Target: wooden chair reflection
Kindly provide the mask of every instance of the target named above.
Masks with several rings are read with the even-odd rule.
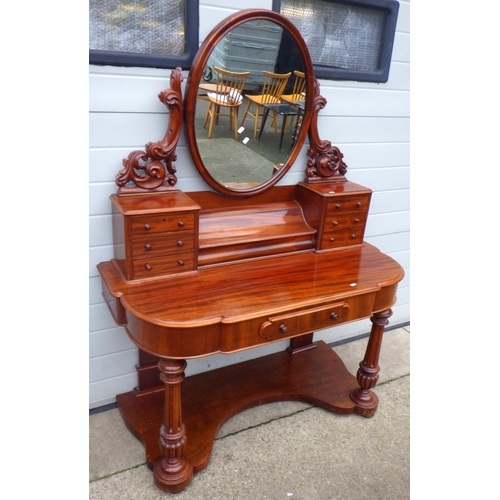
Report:
[[[259,117],[264,114],[260,112],[263,104],[277,104],[281,102],[281,96],[291,75],[291,72],[284,74],[278,74],[263,70],[264,80],[261,95],[244,94],[248,101],[241,123],[242,127],[248,114],[254,118],[254,138],[257,138],[257,132]],[[252,104],[255,104],[255,111],[253,115],[249,110]],[[273,120],[274,125],[275,135],[277,135],[277,131],[276,120]]]
[[[214,121],[217,123],[220,116],[225,116],[229,117],[229,129],[234,128],[234,138],[238,141],[238,110],[243,100],[243,88],[250,72],[231,72],[214,66],[213,70],[216,76],[215,92],[209,92],[207,95],[209,102],[203,125],[205,128],[209,118],[210,118],[208,134],[208,138],[211,138]],[[222,113],[221,109],[227,109],[227,113]]]
[[[294,70],[295,79],[293,89],[291,94],[282,94],[281,100],[291,104],[293,104],[297,101],[305,101],[305,74],[297,70]]]
[[[281,99],[284,102],[294,105],[305,101],[305,90],[306,85],[305,78],[305,73],[297,70],[294,70],[295,79],[293,88],[291,94],[282,94]],[[288,128],[288,116],[285,127],[285,134]]]

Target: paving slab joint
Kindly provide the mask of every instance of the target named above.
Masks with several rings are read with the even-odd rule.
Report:
[[[93,479],[89,480],[89,483],[97,482],[97,481],[109,478],[113,476],[115,476],[128,471],[136,469],[142,466],[147,465],[147,462],[143,462],[133,466],[107,474],[103,476],[97,477]]]

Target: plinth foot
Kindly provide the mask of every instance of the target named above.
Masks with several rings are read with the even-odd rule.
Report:
[[[371,418],[375,413],[378,406],[379,400],[376,394],[369,390],[356,389],[350,392],[350,397],[352,401],[356,404],[355,412],[360,415],[366,418]]]
[[[156,463],[154,467],[154,481],[156,486],[160,489],[167,492],[176,493],[180,492],[186,488],[191,483],[193,476],[193,467],[183,456],[178,460],[172,461],[163,456]]]

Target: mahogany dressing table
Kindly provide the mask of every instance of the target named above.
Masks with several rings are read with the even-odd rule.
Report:
[[[397,286],[404,273],[399,264],[363,240],[372,191],[346,179],[347,167],[338,148],[318,136],[317,115],[327,102],[319,93],[308,51],[299,31],[286,19],[273,11],[249,9],[235,14],[215,27],[201,46],[190,72],[183,103],[181,93],[182,74],[179,67],[171,73],[170,87],[158,96],[170,111],[168,129],[162,141],[147,144],[145,150],[130,153],[116,179],[119,190],[112,197],[115,258],[98,265],[104,298],[116,323],[122,326],[139,349],[138,386],[134,391],[117,396],[118,406],[129,429],[144,443],[148,464],[154,471],[155,484],[165,492],[181,492],[191,481],[194,474],[207,466],[216,434],[221,425],[235,414],[256,405],[283,400],[302,400],[339,414],[356,413],[369,418],[375,413],[379,400],[372,390],[378,379],[378,361],[383,332],[396,299]],[[202,137],[203,100],[198,99],[198,88],[214,47],[224,43],[238,30],[246,35],[253,29],[261,41],[269,30],[275,43],[276,32],[286,32],[296,55],[286,59],[306,75],[306,98],[301,123],[292,147],[262,180],[221,178],[205,160]],[[323,342],[314,342],[312,332],[371,317],[372,327],[365,354],[356,376],[350,374],[337,354]],[[185,378],[186,360],[216,353],[232,353],[290,338],[286,351]],[[176,187],[175,150],[183,123],[195,166],[212,190],[184,193]],[[296,185],[276,185],[293,164],[307,136],[310,142],[304,180]],[[229,126],[222,118],[217,124],[213,140]],[[234,148],[245,147],[233,138]]]

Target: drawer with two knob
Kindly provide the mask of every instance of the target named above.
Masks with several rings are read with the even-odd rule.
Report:
[[[344,196],[336,198],[331,198],[328,202],[326,211],[327,215],[351,212],[363,213],[367,212],[370,200],[370,195],[357,195],[353,196]]]
[[[341,303],[331,304],[320,306],[315,308],[289,314],[282,315],[269,318],[266,322],[262,323],[259,329],[259,335],[269,341],[273,341],[299,334],[305,332],[309,332],[335,326],[343,322],[347,316],[349,309],[349,305],[343,302]]]

